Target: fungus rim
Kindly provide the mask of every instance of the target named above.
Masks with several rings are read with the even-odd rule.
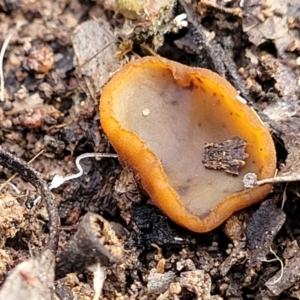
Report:
[[[207,232],[215,228],[221,224],[234,213],[261,200],[270,192],[272,185],[267,185],[261,186],[235,193],[225,198],[203,218],[197,216],[188,211],[188,210],[181,201],[177,192],[168,183],[168,179],[158,158],[155,154],[139,136],[138,134],[122,127],[118,121],[113,115],[113,103],[118,100],[112,99],[112,91],[120,86],[120,84],[133,69],[139,67],[144,67],[145,64],[155,64],[170,70],[175,81],[182,86],[187,86],[191,83],[183,79],[183,73],[188,71],[190,75],[199,76],[207,78],[220,89],[225,92],[233,102],[236,100],[235,106],[241,109],[249,124],[256,129],[260,129],[261,133],[261,147],[266,150],[264,157],[265,164],[263,165],[260,178],[265,178],[273,176],[276,168],[276,156],[273,141],[269,132],[257,115],[246,105],[241,103],[237,98],[237,92],[231,85],[231,84],[217,74],[209,70],[198,68],[192,68],[163,58],[153,57],[144,57],[128,64],[119,71],[113,77],[105,87],[102,93],[100,103],[100,115],[101,125],[104,131],[107,135],[112,145],[116,150],[123,164],[127,165],[139,176],[141,185],[148,194],[154,204],[158,207],[171,219],[178,224],[195,232]],[[130,149],[125,152],[121,153],[120,149],[124,149],[124,145],[130,140]],[[152,166],[150,172],[145,162]],[[141,161],[136,161],[136,157],[143,157]]]

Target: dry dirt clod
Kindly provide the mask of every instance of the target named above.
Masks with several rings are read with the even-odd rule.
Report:
[[[43,126],[45,114],[43,110],[39,108],[37,108],[29,111],[24,117],[22,121],[23,125],[27,128],[33,129],[34,128],[39,128]]]
[[[6,277],[7,276],[6,273],[13,264],[13,260],[12,260],[11,256],[6,253],[5,250],[1,249],[0,250],[0,280],[3,281]]]
[[[212,284],[210,275],[205,273],[201,270],[196,270],[194,271],[182,272],[179,277],[178,280],[179,284],[180,282],[181,287],[184,287],[191,291],[195,293],[198,299],[222,300],[222,298],[216,295],[214,296],[211,295],[211,284]]]
[[[170,283],[175,281],[176,277],[175,273],[171,271],[163,273],[164,274],[158,273],[156,269],[151,269],[148,278],[148,282],[147,286],[149,294],[160,294],[165,292],[169,287]]]
[[[26,210],[18,203],[17,199],[10,194],[11,193],[6,192],[5,194],[0,194],[0,249],[4,246],[8,238],[13,238],[22,227],[24,226]]]
[[[246,214],[242,212],[239,212],[233,215],[224,223],[223,230],[226,235],[232,242],[242,240],[244,235],[244,232],[246,225],[245,219],[248,218]]]
[[[235,265],[243,264],[247,260],[248,256],[246,249],[246,240],[244,232],[246,225],[246,221],[248,218],[248,214],[242,211],[235,214],[230,217],[225,223],[223,227],[223,230],[226,235],[232,242],[232,244],[229,244],[226,252],[228,255],[224,261],[220,265],[219,269],[222,276],[226,276],[230,269]]]
[[[42,99],[50,99],[52,97],[53,93],[54,92],[52,87],[49,83],[43,82],[40,85],[39,83],[38,90],[39,94]]]
[[[0,149],[0,165],[9,169],[10,171],[18,173],[23,179],[30,182],[38,191],[43,198],[46,204],[47,210],[49,217],[49,238],[47,243],[46,248],[54,252],[56,251],[58,243],[60,220],[58,214],[56,205],[54,201],[54,197],[49,189],[48,185],[35,170],[22,160],[14,156],[8,152]]]
[[[54,62],[54,56],[53,52],[50,48],[46,47],[41,47],[43,48],[33,50],[30,52],[26,60],[26,65],[29,69],[30,70],[34,71],[36,75],[40,74],[41,75],[45,75],[52,69]]]

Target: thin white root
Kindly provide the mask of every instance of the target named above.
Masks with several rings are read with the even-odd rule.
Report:
[[[85,158],[92,158],[90,157],[99,158],[115,158],[119,157],[115,154],[103,153],[86,153],[77,157],[75,161],[76,166],[79,171],[78,173],[74,174],[69,174],[65,176],[57,175],[54,176],[50,184],[49,185],[49,189],[51,190],[57,188],[67,181],[75,179],[81,177],[83,173],[83,169],[80,163],[81,160]],[[41,196],[38,196],[33,202],[33,206],[36,206],[39,202],[41,200]]]
[[[3,62],[5,53],[9,43],[13,35],[13,33],[10,33],[6,38],[3,43],[2,46],[0,53],[0,90],[0,101],[4,102],[4,79]]]
[[[53,178],[51,183],[49,187],[50,190],[56,188],[57,188],[63,184],[64,182],[78,178],[82,176],[83,172],[82,165],[81,167],[80,161],[85,158],[92,158],[90,157],[99,158],[115,158],[119,157],[115,154],[101,153],[86,153],[77,157],[75,162],[76,166],[79,171],[78,173],[74,174],[69,174],[64,177],[59,175],[55,175]]]
[[[284,270],[284,266],[282,261],[273,250],[274,249],[270,248],[270,252],[275,256],[275,258],[270,260],[262,260],[265,262],[270,262],[279,261],[281,267],[280,272],[280,276],[275,280],[273,281],[275,282],[269,283],[273,285],[276,284],[282,279]]]

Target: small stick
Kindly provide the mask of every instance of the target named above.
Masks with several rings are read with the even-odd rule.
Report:
[[[280,183],[296,181],[300,181],[300,174],[296,174],[292,175],[282,176],[271,178],[269,178],[257,181],[256,184],[256,185],[260,186],[265,184],[276,183]]]
[[[248,173],[244,176],[243,181],[245,189],[246,188],[252,188],[256,186],[259,186],[267,184],[283,183],[286,182],[300,181],[300,175],[299,173],[295,173],[291,175],[280,176],[276,177],[263,179],[261,180],[257,180],[257,175],[254,173]]]
[[[15,173],[3,183],[0,186],[0,190],[1,190],[15,178],[18,176],[18,173]],[[29,164],[30,164],[43,153],[45,149],[43,149],[35,155],[28,163]]]

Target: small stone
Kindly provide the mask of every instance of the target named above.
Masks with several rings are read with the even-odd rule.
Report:
[[[148,278],[148,285],[147,283],[148,292],[152,294],[159,294],[163,293],[168,289],[171,282],[175,281],[176,275],[174,272],[170,271],[163,274],[157,273],[156,269],[151,269]]]
[[[146,108],[145,108],[142,113],[144,117],[145,116],[148,116],[150,114],[150,110]]]
[[[53,53],[51,49],[47,47],[42,47],[42,48],[31,51],[31,52],[27,58],[26,64],[27,63],[28,68],[38,74],[47,74],[53,66],[54,62],[54,57]]]

